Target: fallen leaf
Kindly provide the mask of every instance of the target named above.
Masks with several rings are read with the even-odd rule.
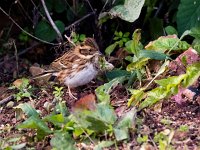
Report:
[[[78,109],[84,109],[82,110],[86,109],[91,110],[95,110],[96,108],[96,99],[95,95],[91,93],[92,94],[89,94],[79,99],[75,104],[73,108],[73,110]]]
[[[22,79],[18,79],[14,81],[13,84],[15,87],[19,88],[23,83]]]

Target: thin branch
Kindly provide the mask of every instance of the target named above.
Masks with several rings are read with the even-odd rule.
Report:
[[[16,23],[18,22],[14,22],[16,21],[6,12],[0,7],[0,10],[8,17],[9,17],[10,20],[22,31],[31,37],[41,42],[52,45],[58,45],[60,44],[56,44],[45,41],[34,36],[25,30],[20,26]]]
[[[85,19],[95,14],[95,12],[92,12],[84,16],[70,25],[66,27],[65,26],[65,31],[70,29],[71,28]]]
[[[34,44],[30,47],[23,50],[17,54],[18,57],[23,54],[35,47],[39,45],[39,43],[36,43]],[[0,66],[4,64],[6,62],[16,58],[16,56],[13,56],[8,59],[8,60],[0,62]]]
[[[90,0],[86,0],[89,6],[94,13],[95,11],[92,6],[90,2],[88,1]]]
[[[10,101],[14,99],[14,96],[12,95],[10,96],[9,96],[0,101],[0,106],[4,104],[9,102]]]
[[[61,34],[59,30],[52,19],[50,15],[46,5],[44,1],[45,0],[41,0],[42,4],[43,7],[47,17],[50,22],[51,25],[57,34],[58,36],[58,41],[59,43],[63,42],[63,39]]]

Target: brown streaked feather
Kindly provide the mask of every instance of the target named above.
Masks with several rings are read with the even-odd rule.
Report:
[[[98,50],[99,52],[99,47],[96,42],[93,38],[86,38],[84,42],[84,44],[92,47]]]

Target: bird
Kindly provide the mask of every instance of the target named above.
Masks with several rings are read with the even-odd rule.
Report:
[[[100,51],[98,46],[94,38],[86,38],[83,43],[81,43],[77,45],[76,46],[65,53],[60,57],[55,60],[49,65],[49,69],[48,70],[40,69],[41,73],[37,74],[33,79],[42,78],[47,76],[48,80],[52,79],[67,86],[68,87],[69,95],[70,97],[75,98],[72,94],[70,90],[70,88],[75,88],[86,84],[93,80],[98,74],[101,69],[100,59],[101,61],[103,57],[103,56]],[[111,70],[115,67],[104,59],[104,66],[106,65],[103,70]],[[31,69],[34,73],[34,67],[29,69],[30,71]]]

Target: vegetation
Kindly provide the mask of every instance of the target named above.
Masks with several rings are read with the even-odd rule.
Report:
[[[188,149],[200,149],[199,141],[200,137],[199,131],[200,125],[199,119],[200,99],[199,89],[200,65],[200,21],[199,17],[200,1],[192,0],[105,0],[96,1],[88,0],[83,1],[79,0],[75,1],[63,0],[18,1],[14,3],[3,0],[0,6],[2,16],[2,29],[0,29],[0,77],[0,99],[0,130],[0,149],[10,150],[15,149],[53,149],[57,150],[90,149],[98,150],[105,149],[149,149],[170,150],[183,148]],[[75,45],[83,42],[86,37],[94,37],[97,41],[101,51],[106,57],[99,60],[102,69],[106,68],[104,58],[116,66],[113,70],[105,72],[99,75],[95,82],[74,89],[78,100],[70,98],[68,88],[56,83],[44,83],[36,82],[32,79],[28,70],[36,61],[43,68],[57,57],[61,55]],[[11,21],[3,19],[7,17]]]

